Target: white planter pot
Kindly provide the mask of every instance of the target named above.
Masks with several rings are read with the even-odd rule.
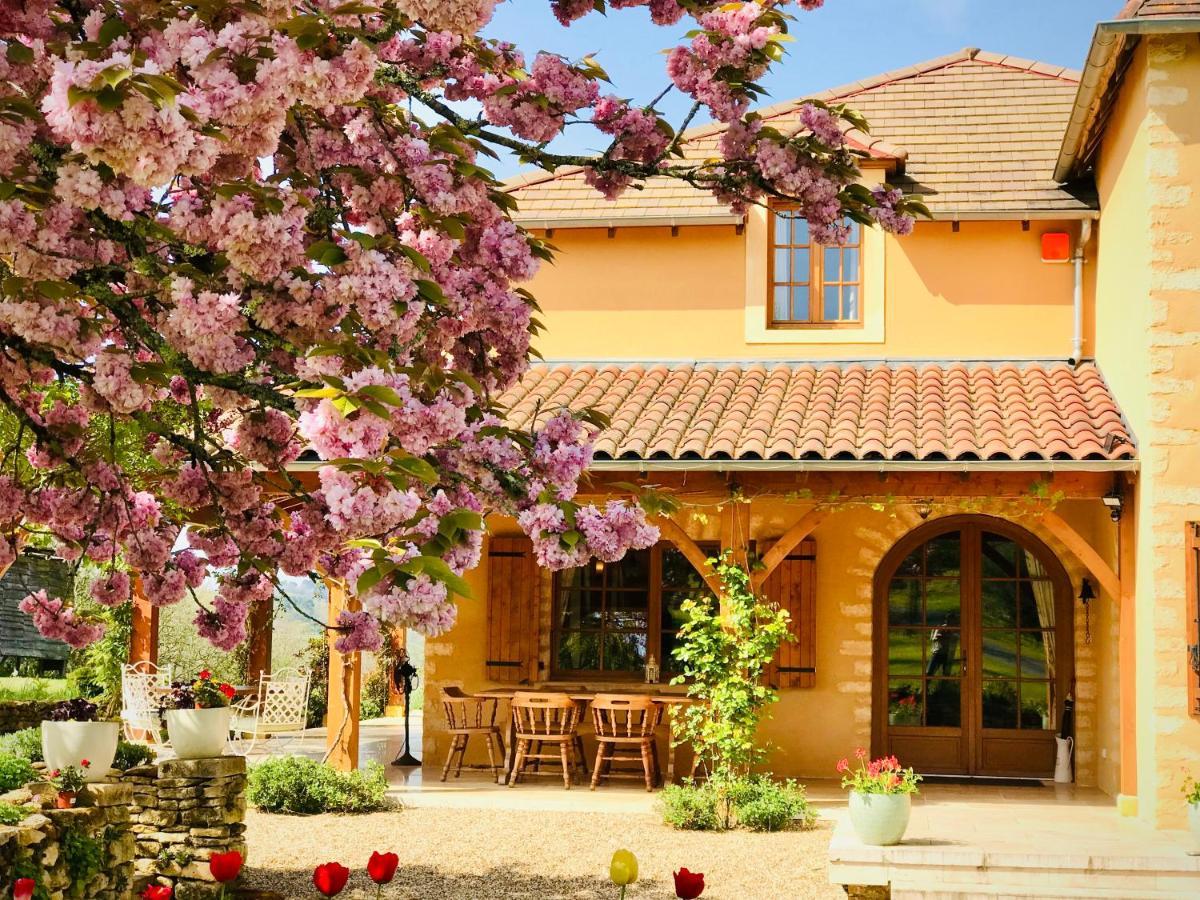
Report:
[[[1189,827],[1198,847],[1200,847],[1200,803],[1189,803],[1187,806],[1187,814]]]
[[[911,794],[869,794],[852,791],[849,796],[849,810],[851,822],[858,837],[864,844],[876,846],[894,845],[900,842],[906,830],[911,812]]]
[[[108,776],[116,752],[119,735],[119,722],[107,722],[43,721],[41,725],[43,757],[48,770],[63,769],[69,766],[79,767],[82,760],[88,760],[90,765],[85,771],[86,782],[101,782]]]
[[[231,711],[230,707],[214,707],[216,708],[167,710],[166,722],[169,739],[177,757],[181,759],[197,759],[223,756],[228,737]]]

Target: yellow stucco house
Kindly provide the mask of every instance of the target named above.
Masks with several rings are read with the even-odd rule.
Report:
[[[1123,812],[1168,827],[1181,823],[1184,770],[1200,771],[1200,661],[1196,603],[1200,516],[1200,2],[1136,0],[1098,27],[1082,72],[972,48],[824,92],[864,113],[873,132],[854,136],[866,182],[888,181],[925,200],[934,217],[903,239],[862,228],[842,250],[810,246],[805,225],[777,207],[736,215],[686,186],[652,183],[609,204],[570,170],[524,176],[510,183],[522,220],[560,250],[529,287],[545,310],[540,363],[503,400],[520,424],[564,405],[594,407],[609,415],[586,494],[619,496],[628,481],[670,489],[682,506],[662,527],[662,544],[618,563],[555,574],[538,570],[514,523],[492,522],[490,543],[453,631],[426,644],[424,753],[429,767],[439,766],[450,745],[436,713],[443,685],[477,690],[525,683],[625,687],[657,665],[668,680],[680,598],[705,587],[702,558],[722,547],[756,556],[761,591],[790,610],[797,641],[784,649],[771,674],[782,696],[764,730],[776,774],[830,778],[835,760],[862,745],[936,775],[1049,778],[1059,733],[1075,739],[1074,780],[1107,792]],[[705,156],[719,134],[714,126],[689,133],[686,152]],[[785,124],[799,100],[762,111]]]

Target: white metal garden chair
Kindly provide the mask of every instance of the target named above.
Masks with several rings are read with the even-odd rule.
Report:
[[[159,708],[162,697],[170,689],[173,671],[171,666],[160,667],[149,661],[143,660],[135,663],[122,665],[122,701],[121,718],[127,740],[145,740],[147,735],[152,737],[155,745],[160,748],[164,745]]]
[[[310,686],[310,674],[306,668],[300,667],[261,675],[257,691],[244,700],[232,705],[233,712],[230,724],[231,736],[241,754],[246,755],[252,752],[258,741],[271,737],[294,739],[302,734],[306,727],[308,699]]]

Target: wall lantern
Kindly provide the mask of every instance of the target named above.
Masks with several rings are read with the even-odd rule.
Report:
[[[1085,577],[1082,581],[1079,595],[1079,599],[1084,608],[1085,614],[1085,644],[1090,644],[1090,603],[1096,596],[1090,580]]]
[[[1116,488],[1106,494],[1102,499],[1103,503],[1109,512],[1111,520],[1115,523],[1120,521],[1123,509],[1123,499],[1121,494]]]
[[[1069,234],[1065,232],[1046,232],[1041,235],[1042,255],[1042,261],[1049,263],[1066,263],[1070,261],[1071,242]]]

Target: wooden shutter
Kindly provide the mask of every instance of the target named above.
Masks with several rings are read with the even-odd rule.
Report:
[[[1188,687],[1188,708],[1191,715],[1200,717],[1200,523],[1187,523],[1186,544],[1186,637],[1187,650],[1186,671]]]
[[[532,683],[538,679],[539,625],[541,575],[534,561],[531,540],[523,537],[512,538],[494,537],[489,541],[488,558],[488,632],[486,666],[488,679],[510,683]]]
[[[777,604],[790,613],[790,631],[796,640],[783,643],[766,674],[768,683],[781,688],[790,687],[812,688],[815,684],[816,646],[815,607],[816,577],[816,545],[814,539],[806,539],[772,572],[763,585],[763,595],[767,601]]]

